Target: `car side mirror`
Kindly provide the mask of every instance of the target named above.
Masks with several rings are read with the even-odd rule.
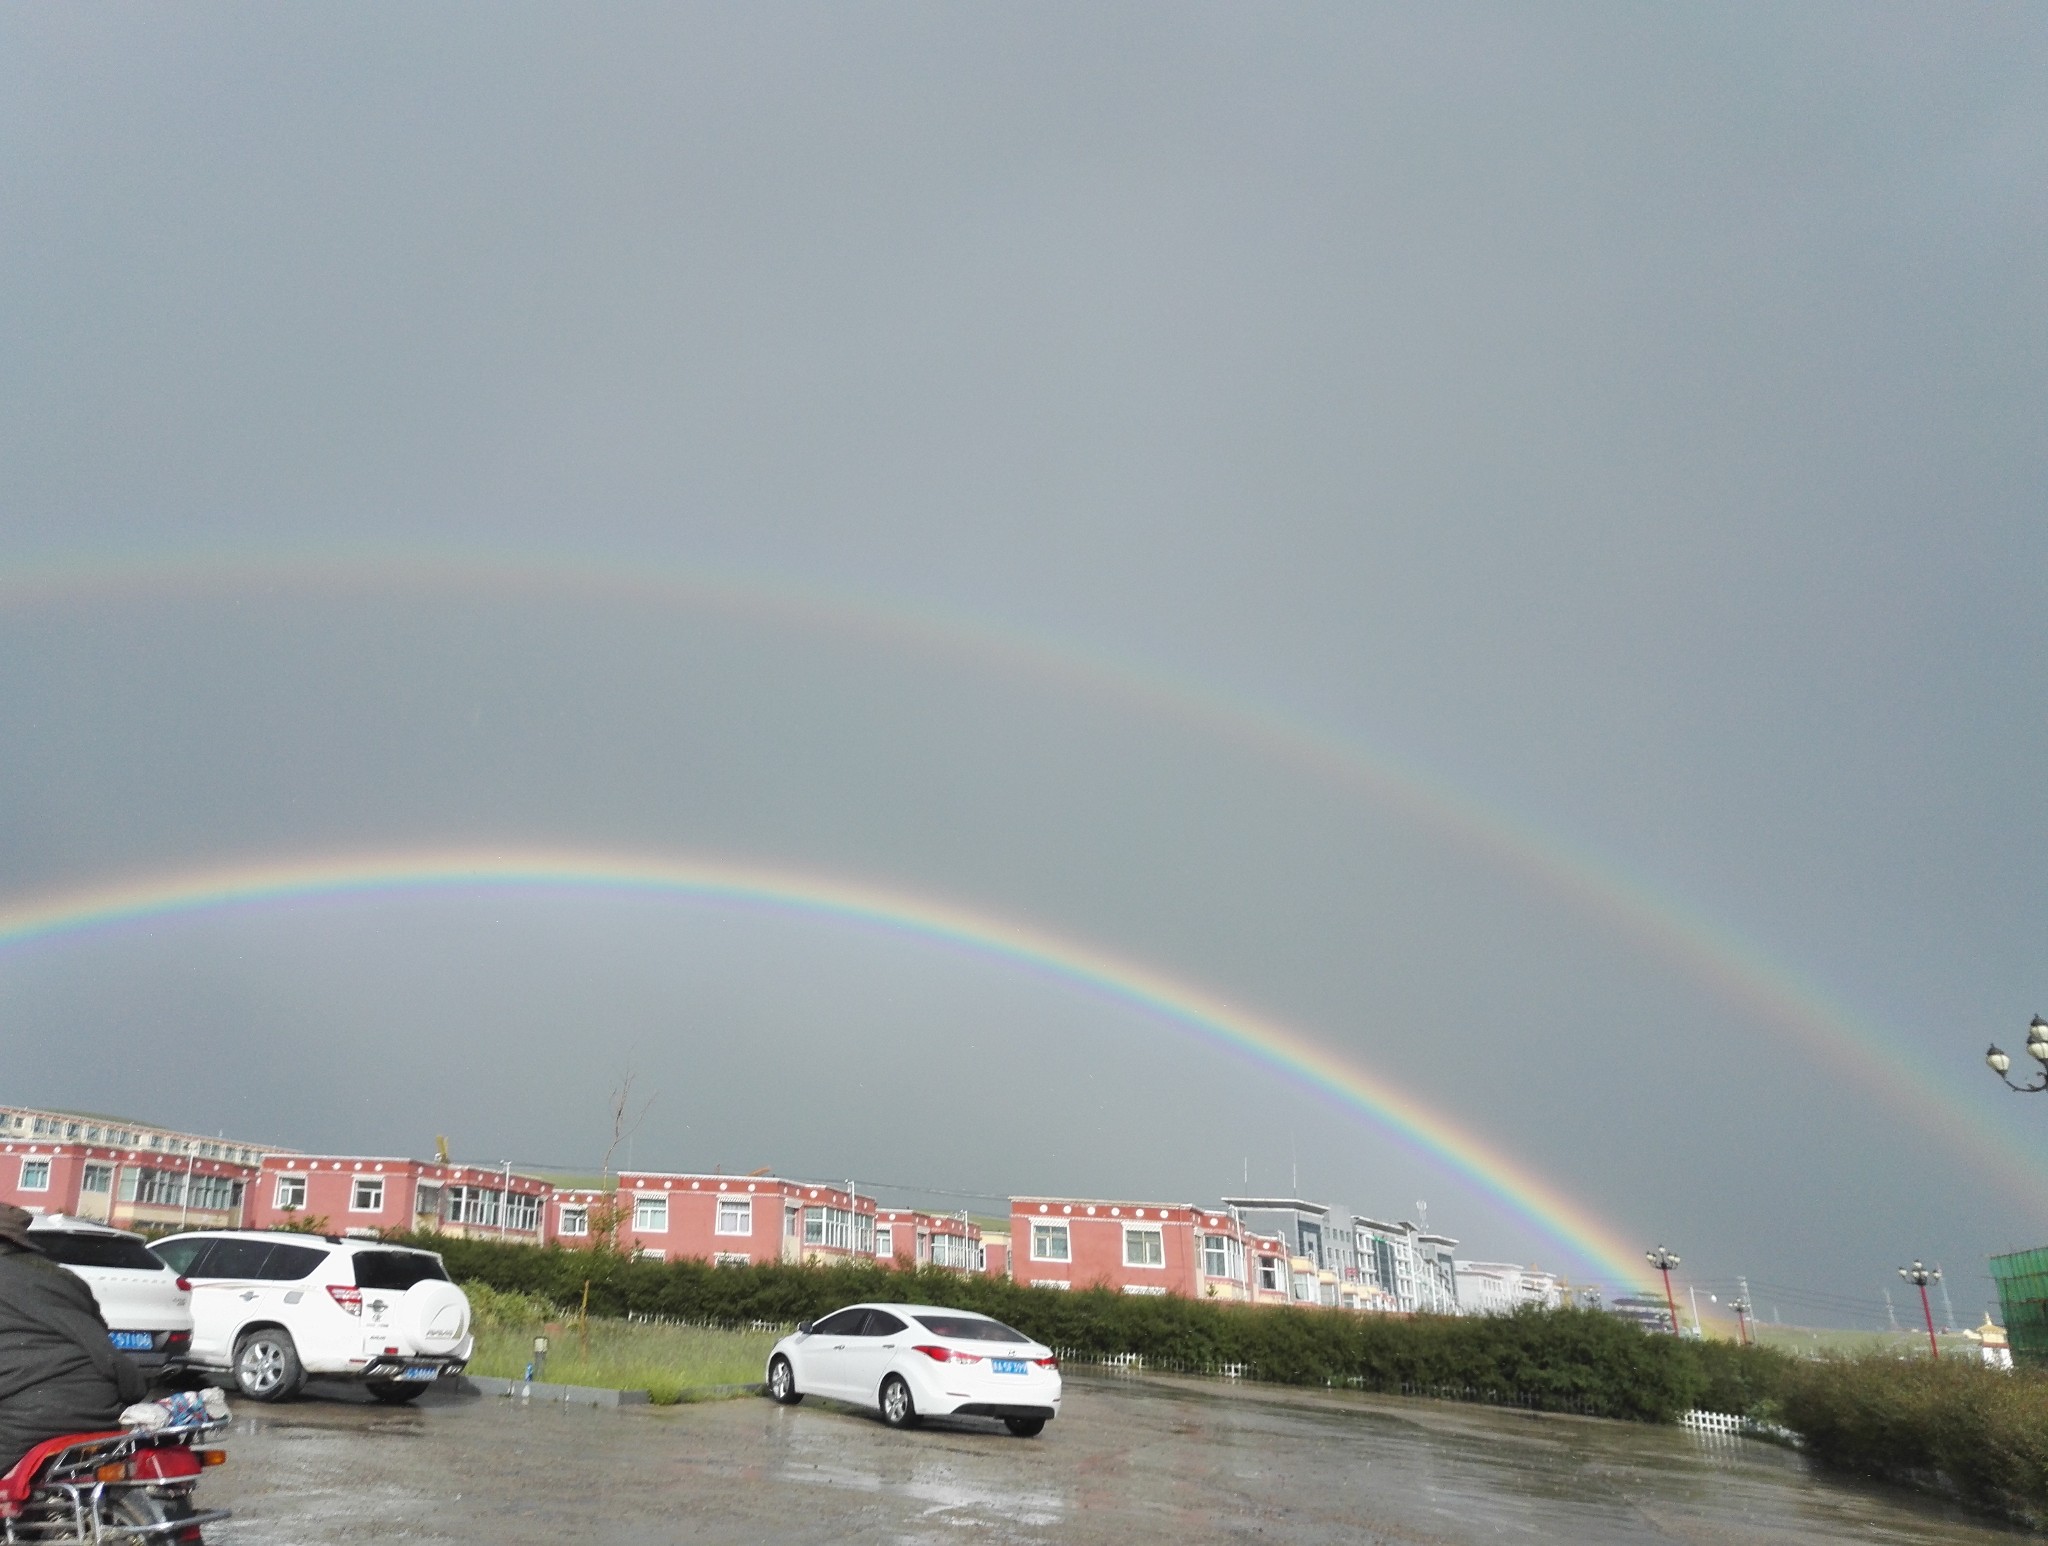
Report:
[[[801,1335],[809,1335],[813,1330],[813,1322],[807,1320],[803,1320],[798,1323],[796,1327],[796,1334]]]

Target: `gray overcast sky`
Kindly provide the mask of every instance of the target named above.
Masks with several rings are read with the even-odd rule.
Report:
[[[0,578],[77,554],[530,553],[758,582],[951,615],[1222,693],[1380,752],[1678,900],[1899,1041],[1928,1089],[1925,1121],[1715,981],[1500,859],[1255,745],[979,656],[791,618],[543,587],[226,585],[0,593],[0,892],[9,897],[234,859],[463,842],[734,855],[858,878],[1011,913],[1200,982],[1360,1058],[1701,1273],[1875,1299],[1900,1260],[1941,1259],[1973,1316],[1986,1252],[2047,1239],[2048,1108],[2004,1095],[1975,1060],[2048,1006],[2042,889],[2048,346],[2048,22],[2035,6],[1681,7],[37,7],[0,13]],[[621,1067],[655,1094],[639,1163],[784,1169],[954,1188],[1215,1196],[1243,1179],[1430,1219],[1483,1256],[1554,1257],[1555,1246],[1377,1131],[1132,1012],[1028,975],[891,936],[720,908],[505,897],[309,906],[167,924],[0,955],[8,1097],[113,1109],[300,1143],[590,1163]],[[1945,1128],[2005,1145],[1989,1165]]]

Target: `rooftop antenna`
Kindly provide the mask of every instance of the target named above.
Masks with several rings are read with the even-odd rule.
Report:
[[[1298,1154],[1294,1138],[1290,1136],[1290,1155],[1292,1186],[1292,1194],[1295,1199],[1299,1199],[1300,1193],[1298,1174]]]
[[[1249,1162],[1248,1155],[1243,1158],[1243,1183],[1246,1191],[1249,1192]]]

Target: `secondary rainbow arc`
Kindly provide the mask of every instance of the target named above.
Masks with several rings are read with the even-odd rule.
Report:
[[[0,903],[0,955],[31,944],[149,920],[319,898],[373,898],[472,891],[595,892],[752,904],[854,922],[951,945],[1048,974],[1133,1006],[1307,1087],[1377,1125],[1518,1217],[1599,1276],[1628,1285],[1647,1281],[1636,1252],[1619,1230],[1527,1167],[1359,1063],[1329,1050],[1294,1028],[1154,968],[992,913],[849,880],[758,864],[561,851],[488,852],[439,851],[321,857],[146,876],[83,890]]]
[[[241,597],[271,591],[371,589],[623,600],[704,609],[969,659],[1068,689],[1116,700],[1225,738],[1355,790],[1579,907],[1684,971],[1729,1003],[1790,1034],[1836,1078],[1882,1098],[1892,1114],[2002,1180],[2048,1166],[2038,1142],[1988,1113],[1954,1069],[1933,1066],[1896,1036],[1736,931],[1660,888],[1375,746],[1124,661],[972,618],[841,594],[774,578],[681,565],[594,558],[586,553],[441,546],[410,542],[303,551],[107,551],[0,565],[0,606],[116,596],[217,595]]]

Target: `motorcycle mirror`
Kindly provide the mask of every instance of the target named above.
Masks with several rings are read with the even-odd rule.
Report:
[[[811,1333],[813,1329],[813,1322],[806,1320],[798,1322],[795,1332],[799,1335],[807,1335]]]

